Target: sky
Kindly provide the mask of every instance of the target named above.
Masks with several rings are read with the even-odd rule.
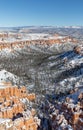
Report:
[[[78,26],[83,26],[83,0],[0,0],[0,27],[5,27],[22,26],[73,26],[71,25]]]

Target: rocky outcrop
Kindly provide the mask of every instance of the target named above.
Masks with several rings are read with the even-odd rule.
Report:
[[[74,52],[78,54],[83,55],[83,45],[79,45],[75,47],[74,48]]]
[[[14,86],[9,82],[2,82],[0,85],[0,129],[3,130],[28,130],[32,129],[33,130],[37,130],[38,125],[40,124],[40,120],[35,116],[36,111],[33,109],[29,110],[28,107],[29,102],[34,101],[35,99],[35,95],[34,93],[30,94],[28,92],[25,86],[17,87],[19,86]]]

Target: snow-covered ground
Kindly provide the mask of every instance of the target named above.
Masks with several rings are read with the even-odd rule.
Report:
[[[24,34],[20,34],[20,36],[16,35],[18,36],[14,36],[16,34],[13,34],[13,36],[10,36],[4,38],[0,38],[0,42],[4,43],[5,41],[5,43],[9,42],[10,43],[15,41],[19,41],[32,40],[40,40],[45,39],[43,40],[54,39],[62,39],[66,37],[62,36],[55,36],[50,34],[44,33],[28,33]]]
[[[71,89],[74,88],[78,88],[82,87],[83,89],[83,56],[79,54],[77,54],[72,51],[71,52],[67,52],[62,55],[61,54],[61,59],[64,63],[63,64],[60,68],[61,71],[62,69],[61,77],[64,75],[63,81],[62,78],[60,82],[59,81],[59,86],[60,84],[62,91],[65,85],[65,87]]]
[[[0,84],[1,82],[0,88],[1,86],[4,82],[9,82],[9,81],[14,83],[15,85],[18,81],[19,83],[19,78],[15,75],[5,70],[1,70],[0,73]]]

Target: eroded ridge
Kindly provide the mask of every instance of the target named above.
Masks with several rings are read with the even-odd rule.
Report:
[[[41,34],[27,34],[27,36],[25,37],[21,34],[8,34],[10,35],[6,34],[2,33],[1,35],[0,33],[0,51],[1,51],[5,49],[10,49],[10,51],[13,51],[13,49],[18,48],[24,48],[25,46],[36,45],[41,46],[48,47],[54,44],[59,43],[57,44],[70,43],[78,43],[78,40],[72,37],[68,36],[63,36],[56,34],[52,35],[46,34],[39,33]]]

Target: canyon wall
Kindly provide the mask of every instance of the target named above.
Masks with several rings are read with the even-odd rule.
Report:
[[[16,41],[14,42],[7,42],[1,41],[0,44],[0,50],[2,50],[6,48],[13,49],[16,47],[23,48],[26,44],[26,46],[33,45],[41,45],[46,46],[44,45],[50,46],[50,45],[58,43],[61,44],[69,42],[71,43],[75,43],[79,42],[75,39],[70,37],[64,37],[66,38],[57,39],[59,38],[55,39],[48,39],[50,38],[46,39],[32,40]]]

